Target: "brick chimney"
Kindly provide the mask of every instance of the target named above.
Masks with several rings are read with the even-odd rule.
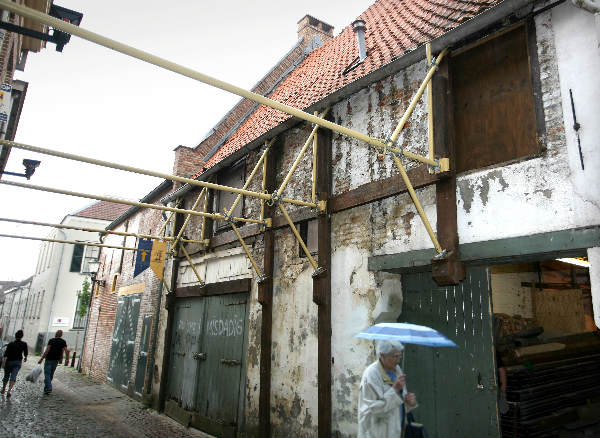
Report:
[[[333,31],[334,27],[308,14],[298,21],[298,38],[304,38],[303,45],[311,51],[323,45],[324,43],[333,38]]]

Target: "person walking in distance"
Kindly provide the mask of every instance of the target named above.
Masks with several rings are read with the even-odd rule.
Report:
[[[2,358],[2,366],[4,369],[4,374],[1,394],[4,394],[6,389],[7,384],[10,380],[8,392],[6,393],[7,398],[11,398],[11,392],[16,381],[17,375],[21,367],[23,361],[27,361],[28,353],[27,343],[22,341],[23,335],[23,330],[18,330],[15,334],[15,341],[9,343]]]
[[[68,363],[69,357],[69,351],[66,343],[62,337],[63,333],[62,330],[58,330],[53,339],[50,339],[42,356],[38,363],[41,364],[45,358],[44,371],[44,394],[50,394],[52,390],[52,381],[57,365],[62,362],[62,360],[64,351],[66,364]]]

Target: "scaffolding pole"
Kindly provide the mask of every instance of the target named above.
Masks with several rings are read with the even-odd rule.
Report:
[[[447,52],[448,48],[444,48],[437,56],[434,63],[431,66],[426,76],[416,93],[413,97],[401,120],[400,121],[392,134],[387,144],[388,146],[392,146],[397,140],[406,122],[411,115],[418,101],[421,97],[434,74],[438,68],[439,64]],[[434,161],[433,165],[437,165],[434,159],[429,159],[430,161]],[[392,152],[395,152],[391,149]]]
[[[283,181],[281,185],[277,191],[277,195],[279,198],[287,186],[293,174],[297,168],[301,160],[306,152],[308,148],[312,143],[313,139],[314,138],[319,127],[319,125],[315,125],[305,143],[299,152],[295,160]],[[321,113],[321,118],[325,116],[329,110],[329,107]],[[313,199],[313,203],[315,202]]]
[[[443,252],[443,251],[432,228],[420,202],[413,187],[411,182],[405,170],[404,166],[400,160],[395,154],[391,153],[393,159],[400,172],[402,178],[406,186],[412,200],[424,225],[429,236],[438,254]]]
[[[131,201],[103,196],[82,193],[46,187],[10,181],[0,180],[0,184],[54,193],[104,201],[139,207],[173,212],[178,213],[188,214],[216,219],[225,219],[224,215],[215,213],[207,213],[157,205],[153,204]],[[231,219],[239,222],[243,222],[259,224],[265,224],[265,221],[236,217]]]
[[[175,247],[181,239],[182,236],[191,218],[191,214],[187,214],[187,216],[177,236],[173,240],[173,247]],[[203,188],[201,192],[198,196],[196,200],[191,209],[195,211],[196,208],[199,202],[203,195],[207,197],[207,189]],[[197,241],[193,243],[200,243],[205,244],[205,242],[201,241]],[[181,240],[184,241],[186,240]]]
[[[44,154],[100,166],[165,179],[192,185],[244,195],[267,200],[272,199],[272,195],[240,189],[188,178],[148,170],[119,164],[68,153],[53,150],[6,140],[0,140],[0,145]],[[317,206],[309,202],[287,198],[282,198],[280,201],[302,206],[315,207]]]
[[[42,238],[23,236],[14,235],[8,234],[0,234],[0,237],[12,238],[29,240],[33,240],[59,243],[92,246],[104,248],[108,248],[126,250],[139,251],[139,248],[126,247],[110,245],[90,242],[76,241],[65,240],[46,238]]]
[[[261,271],[253,257],[243,238],[239,232],[239,231],[233,222],[229,223],[231,224],[233,230],[241,244],[246,254],[257,274],[258,278],[263,278],[263,275]]]
[[[431,160],[435,158],[434,153],[434,146],[433,105],[433,88],[432,83],[430,80],[427,86],[427,96],[428,118],[428,156]],[[430,66],[432,65],[432,61],[431,44],[427,42],[426,47],[426,51],[427,65]],[[434,171],[430,166],[429,173],[434,173]]]
[[[151,54],[79,27],[24,6],[15,3],[9,0],[0,0],[0,7],[23,17],[37,21],[70,34],[157,66],[248,99],[252,101],[269,107],[339,133],[365,142],[381,149],[390,149],[383,140],[377,139],[318,117],[288,105],[273,100],[256,93],[244,89]],[[401,149],[393,150],[410,158],[435,166],[437,165],[435,161],[419,155],[410,153]]]
[[[161,240],[172,241],[174,237],[166,237],[154,235],[143,234],[128,232],[124,232],[102,229],[98,229],[86,227],[78,227],[60,224],[44,223],[46,222],[29,221],[6,218],[0,218],[0,221],[31,225],[41,226],[64,229],[68,229],[89,232],[95,232],[103,234],[142,238],[156,240]],[[183,242],[188,243],[201,243],[201,241],[196,240],[182,239]]]
[[[191,268],[199,281],[202,287],[205,283],[201,276],[199,274],[195,267],[193,262],[190,257],[188,253],[183,246],[184,245],[179,245],[179,247],[182,251]]]
[[[261,165],[264,161],[267,155],[268,151],[275,140],[275,137],[268,142],[265,143],[266,148],[265,149],[259,160],[256,164],[244,185],[243,188],[245,191],[252,181],[254,177]],[[225,216],[230,217],[237,206],[242,197],[239,193],[234,202],[228,212],[227,211]]]
[[[302,248],[310,263],[316,271],[318,269],[318,265],[312,256],[301,236],[284,206],[282,204],[278,204],[278,206],[288,223],[292,231]]]
[[[318,136],[314,135],[313,137],[313,141],[312,172],[312,184],[311,199],[312,203],[316,203],[316,182],[317,178],[316,171],[317,166]],[[315,116],[319,112],[315,111]],[[322,118],[325,114],[323,113]]]

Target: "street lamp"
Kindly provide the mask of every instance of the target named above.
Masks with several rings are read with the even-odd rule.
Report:
[[[103,279],[97,279],[97,273],[99,269],[100,265],[100,262],[96,260],[97,261],[92,261],[88,263],[89,269],[92,275],[92,282],[95,282],[99,286],[104,287],[105,285],[105,280]]]

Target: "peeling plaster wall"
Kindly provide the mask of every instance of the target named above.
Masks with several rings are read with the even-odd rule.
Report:
[[[357,332],[373,324],[379,315],[384,312],[389,312],[393,315],[401,315],[402,297],[400,276],[386,273],[367,271],[367,260],[386,238],[384,234],[380,239],[372,238],[367,218],[372,217],[372,207],[365,206],[337,214],[332,217],[332,257],[331,261],[332,283],[332,395],[333,429],[340,437],[356,436],[358,393],[360,379],[366,366],[375,360],[374,342],[353,338]]]
[[[297,242],[288,228],[275,232],[275,271],[273,279],[273,310],[271,400],[273,436],[314,437],[317,433],[317,367],[318,363],[317,354],[318,349],[317,338],[317,307],[312,301],[312,269],[306,259],[298,257]]]

